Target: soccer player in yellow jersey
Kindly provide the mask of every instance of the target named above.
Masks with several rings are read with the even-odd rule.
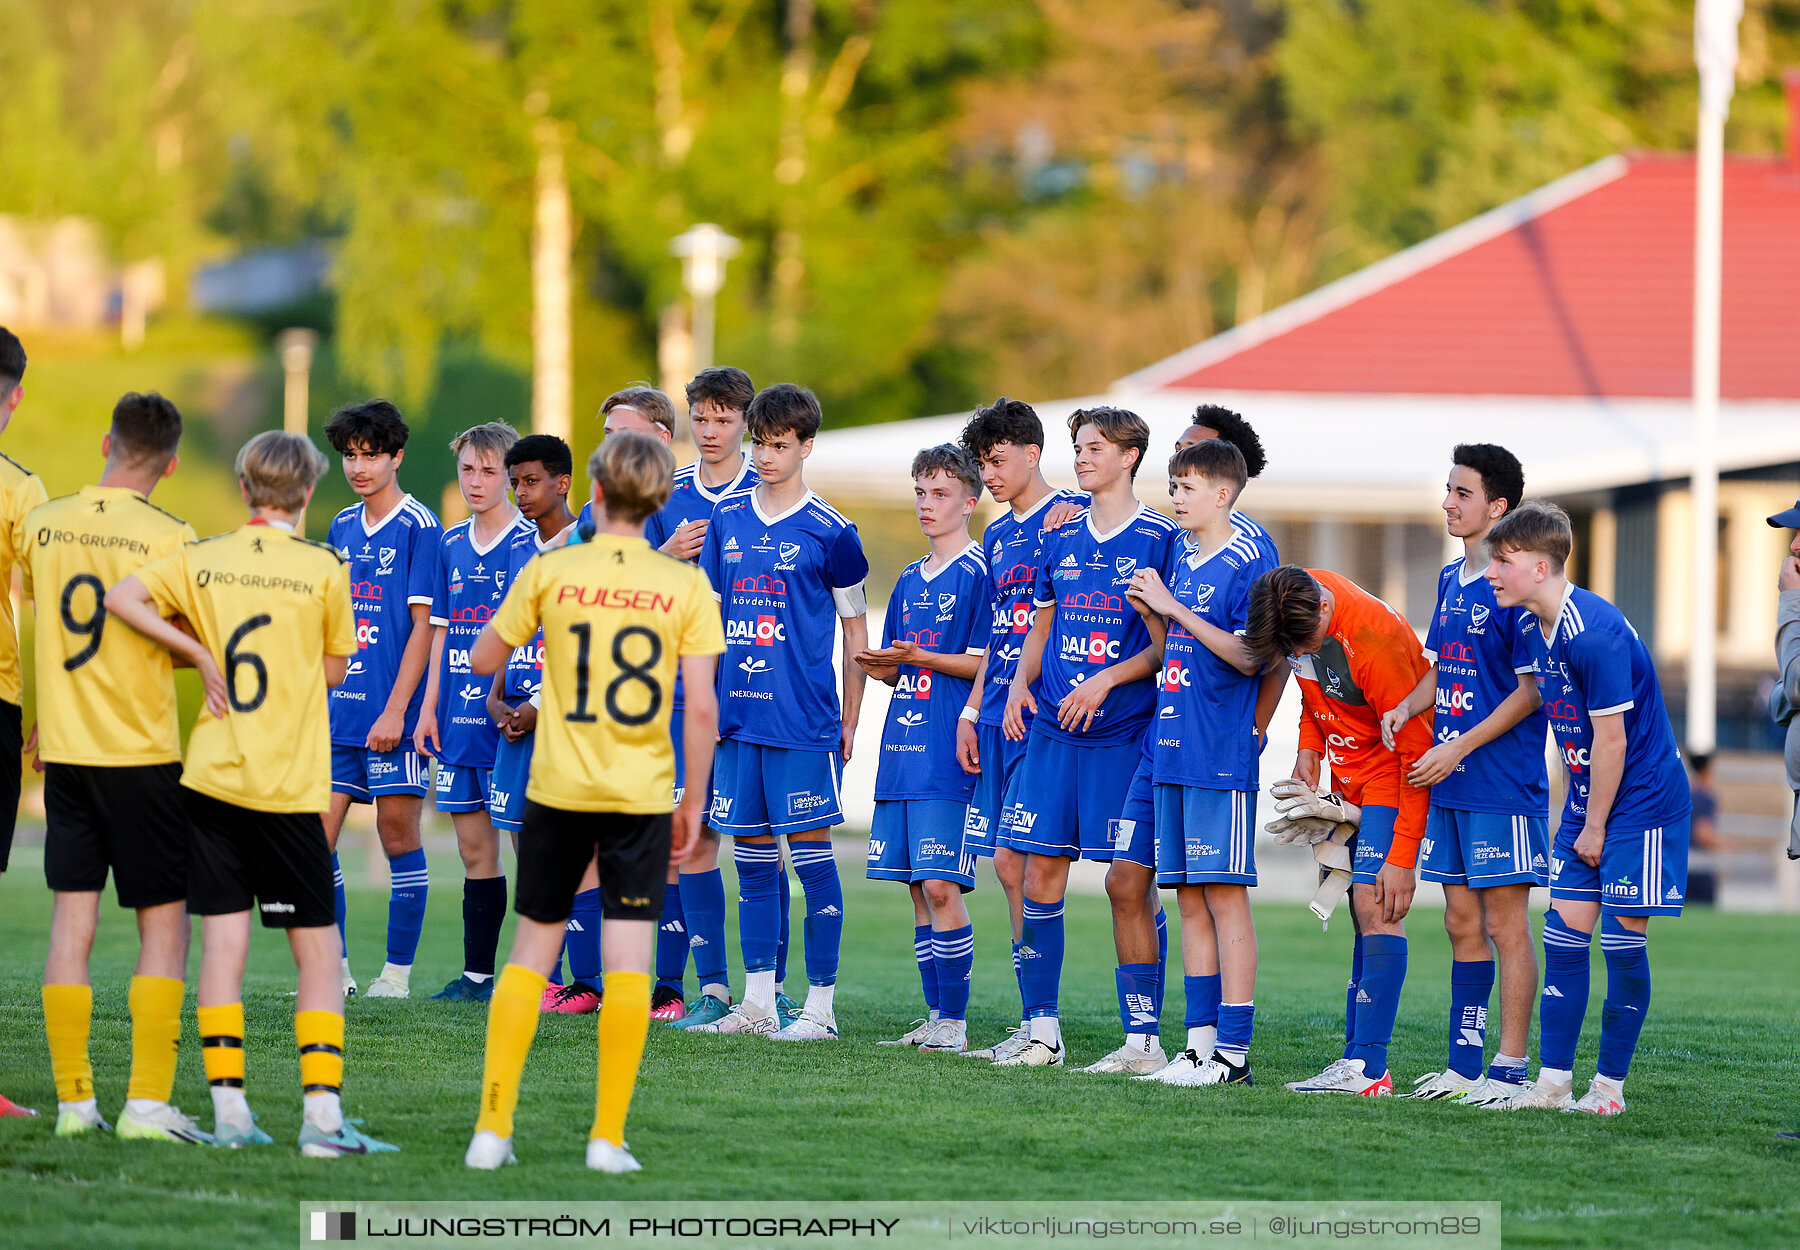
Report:
[[[19,648],[11,596],[6,591],[18,553],[19,527],[25,513],[48,498],[40,479],[0,452],[0,764],[23,752],[22,695]],[[0,432],[6,428],[24,397],[22,382],[27,356],[17,336],[0,326]],[[7,868],[20,795],[20,768],[0,765],[0,874]],[[0,1117],[28,1117],[36,1113],[11,1101],[0,1093]]]
[[[196,1143],[210,1138],[168,1102],[173,1087],[190,928],[186,915],[188,825],[180,791],[179,730],[170,654],[128,629],[111,627],[102,599],[111,586],[196,537],[188,524],[149,503],[148,494],[175,469],[182,422],[176,407],[161,395],[130,393],[119,400],[101,447],[107,464],[99,483],[35,508],[24,518],[17,541],[25,589],[38,603],[34,669],[40,756],[45,765],[45,876],[54,896],[51,936],[44,976],[44,1017],[59,1105],[56,1133],[63,1137],[109,1127],[97,1110],[88,1046],[93,998],[88,965],[98,919],[99,895],[111,870],[118,903],[136,911],[141,948],[129,993],[134,1055],[119,1136]]]
[[[716,735],[715,665],[725,641],[708,579],[697,568],[651,549],[642,526],[671,493],[674,461],[668,449],[647,435],[617,432],[588,461],[597,529],[591,541],[542,553],[525,565],[499,611],[471,649],[474,670],[491,674],[542,627],[544,642],[542,699],[519,846],[516,941],[491,998],[479,1116],[465,1162],[471,1168],[494,1169],[512,1161],[513,1113],[544,990],[585,865],[597,855],[602,903],[603,984],[596,1111],[586,1155],[587,1167],[615,1174],[640,1170],[624,1142],[623,1129],[650,1020],[652,959],[666,871],[691,853],[703,815]],[[674,753],[668,730],[677,669],[685,686],[685,792],[675,805]]]
[[[295,1025],[304,1098],[300,1151],[304,1157],[329,1158],[397,1149],[366,1137],[341,1114],[344,1022],[330,855],[320,814],[331,802],[327,688],[342,682],[356,643],[348,567],[332,547],[298,538],[293,529],[328,464],[321,451],[300,435],[269,430],[246,443],[235,466],[251,518],[237,530],[186,546],[127,577],[106,595],[105,607],[146,641],[188,659],[203,675],[208,700],[192,732],[181,782],[193,832],[186,907],[202,918],[203,951],[198,990],[198,1026],[215,1109],[215,1142],[228,1148],[269,1143],[246,1102],[241,987],[254,905],[265,928],[285,929],[299,972]],[[191,635],[170,623],[177,616],[190,624]]]

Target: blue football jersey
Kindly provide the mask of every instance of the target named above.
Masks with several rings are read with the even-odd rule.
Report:
[[[327,540],[349,564],[358,651],[350,660],[345,681],[329,692],[331,739],[334,744],[362,747],[395,686],[402,656],[412,632],[411,604],[432,605],[442,527],[434,514],[409,494],[382,520],[371,528],[360,503],[341,511],[330,524]],[[414,732],[425,686],[422,679],[413,692],[403,727],[407,740]]]
[[[1634,832],[1660,828],[1686,818],[1690,811],[1690,791],[1651,658],[1642,640],[1617,608],[1592,592],[1570,585],[1548,644],[1535,624],[1526,631],[1546,712],[1569,776],[1566,812],[1578,824],[1586,818],[1593,737],[1591,719],[1593,715],[1623,714],[1627,745],[1618,791],[1607,819],[1607,829]]]
[[[1437,742],[1447,742],[1476,727],[1518,688],[1518,674],[1534,671],[1527,634],[1537,623],[1527,608],[1500,609],[1481,569],[1470,580],[1461,557],[1444,568],[1439,580],[1437,610],[1428,628],[1424,654],[1437,665],[1434,730]],[[1501,814],[1546,815],[1549,807],[1545,761],[1546,717],[1540,708],[1502,736],[1471,752],[1451,775],[1432,788],[1431,803],[1445,808]]]
[[[1255,711],[1261,676],[1244,674],[1220,659],[1176,620],[1170,618],[1158,693],[1154,738],[1154,781],[1200,788],[1248,791],[1258,789],[1260,745],[1256,736]],[[1191,612],[1228,633],[1240,633],[1246,627],[1251,586],[1258,577],[1279,564],[1271,542],[1259,542],[1254,534],[1234,527],[1232,539],[1215,551],[1203,552],[1181,540],[1166,583],[1176,600]]]
[[[535,536],[536,528],[516,513],[512,523],[483,548],[474,538],[472,518],[458,523],[444,532],[439,551],[431,623],[446,630],[439,666],[439,694],[437,712],[442,760],[454,766],[491,768],[499,740],[498,728],[487,715],[486,698],[491,679],[474,674],[468,655],[482,629],[498,609],[510,580],[511,545],[521,533]]]
[[[676,470],[671,496],[662,508],[648,519],[645,526],[645,538],[659,550],[680,525],[696,519],[709,519],[719,501],[731,494],[754,487],[760,480],[748,457],[744,455],[737,475],[730,484],[715,490],[707,487],[700,481],[698,462]],[[685,705],[683,681],[678,669],[672,704],[677,710]],[[591,500],[584,510],[584,515],[591,516]]]
[[[720,736],[746,742],[798,750],[838,750],[841,746],[842,724],[834,652],[838,616],[833,593],[860,587],[869,569],[855,526],[810,490],[785,512],[769,517],[758,506],[755,488],[732,495],[716,506],[699,562],[721,600],[727,648],[720,665]]]
[[[986,647],[987,663],[980,711],[982,724],[1000,727],[1012,679],[1016,672],[1025,637],[1035,617],[1034,600],[1042,546],[1046,536],[1042,526],[1045,513],[1058,502],[1086,503],[1086,496],[1059,488],[1049,493],[1021,517],[1009,509],[985,528],[982,549],[991,573],[993,591]],[[1079,522],[1071,521],[1063,528],[1071,528]]]
[[[538,693],[543,677],[543,637],[540,629],[529,642],[512,649],[505,667],[502,697],[510,702],[526,699]],[[530,560],[544,549],[545,543],[539,539],[537,526],[527,521],[522,530],[511,535],[506,549],[507,587],[517,583],[519,573]]]
[[[1064,731],[1052,711],[1088,675],[1135,655],[1149,644],[1149,633],[1137,611],[1124,597],[1132,576],[1140,566],[1155,568],[1167,579],[1181,535],[1172,520],[1140,504],[1135,514],[1110,534],[1097,533],[1091,512],[1045,537],[1034,597],[1035,607],[1057,609],[1033,693],[1041,714],[1035,728],[1058,740],[1095,745],[1137,744],[1156,711],[1156,682],[1149,677],[1110,689],[1087,733]]]
[[[901,667],[888,705],[875,786],[877,800],[969,800],[976,778],[964,772],[955,756],[956,730],[973,682],[910,665]],[[992,590],[980,547],[972,543],[953,560],[928,573],[923,558],[908,566],[898,578],[887,607],[882,637],[884,647],[906,639],[930,651],[946,654],[981,653]]]

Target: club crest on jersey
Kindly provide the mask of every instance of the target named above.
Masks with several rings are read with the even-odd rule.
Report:
[[[1476,604],[1471,607],[1470,613],[1471,625],[1478,627],[1484,625],[1490,615],[1490,610],[1485,604]]]
[[[1122,556],[1115,559],[1116,580],[1121,583],[1128,581],[1137,568],[1137,562],[1135,558]]]
[[[778,553],[779,559],[775,566],[776,571],[793,571],[802,549],[798,543],[782,542],[779,547]]]
[[[1207,607],[1216,590],[1215,586],[1211,584],[1202,584],[1193,589],[1195,606],[1199,610],[1204,611]]]
[[[394,561],[398,553],[396,548],[384,547],[379,550],[379,566],[376,571],[378,575],[390,573],[393,568]]]
[[[938,597],[938,622],[945,622],[953,619],[956,597],[955,593],[941,593]]]

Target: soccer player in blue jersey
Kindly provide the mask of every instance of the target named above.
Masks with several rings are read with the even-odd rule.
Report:
[[[1573,545],[1568,515],[1554,505],[1532,503],[1499,520],[1489,532],[1490,578],[1500,608],[1527,607],[1535,619],[1526,630],[1549,722],[1567,772],[1567,800],[1550,855],[1551,909],[1544,927],[1545,973],[1540,1012],[1540,1071],[1535,1085],[1504,1103],[1507,1108],[1556,1108],[1609,1116],[1624,1112],[1623,1084],[1650,1004],[1651,986],[1646,934],[1651,916],[1679,916],[1684,898],[1691,813],[1689,788],[1649,650],[1616,606],[1568,581],[1564,567]],[[1596,1074],[1580,1101],[1572,1103],[1573,1063],[1589,995],[1591,936],[1598,921],[1607,973]]]
[[[543,672],[542,634],[513,649],[503,670],[495,676],[487,694],[487,710],[499,733],[489,782],[489,815],[496,829],[517,838],[522,823]],[[533,434],[519,439],[505,453],[505,467],[525,529],[511,538],[505,556],[507,587],[516,585],[520,571],[532,557],[565,539],[574,529],[575,517],[566,504],[572,481],[573,458],[568,444],[553,435]],[[570,966],[579,965],[588,978],[600,975],[598,873],[581,881],[569,920]],[[559,961],[540,1002],[543,1010],[566,1014],[586,1014],[599,1008],[597,981],[575,976],[565,985]]]
[[[1383,717],[1383,739],[1390,747],[1407,719],[1435,710],[1435,744],[1417,763],[1408,781],[1433,787],[1421,857],[1421,877],[1443,885],[1453,958],[1446,1070],[1419,1077],[1409,1097],[1497,1107],[1529,1086],[1526,1050],[1537,971],[1527,904],[1531,888],[1548,884],[1546,730],[1526,636],[1531,617],[1523,608],[1499,609],[1486,578],[1488,532],[1523,496],[1523,471],[1516,456],[1493,443],[1455,446],[1443,505],[1449,534],[1463,542],[1464,554],[1443,569],[1424,652],[1431,667],[1408,697]],[[1482,1064],[1488,1003],[1499,969],[1501,1038],[1497,1055],[1484,1076]]]
[[[400,488],[397,477],[410,431],[397,407],[381,398],[339,408],[325,428],[326,437],[342,459],[345,476],[361,502],[339,513],[329,526],[328,541],[350,565],[358,647],[344,682],[331,690],[329,703],[333,765],[332,800],[324,825],[333,850],[339,926],[344,927],[343,883],[334,848],[351,803],[375,803],[378,836],[391,868],[387,959],[368,996],[406,998],[426,908],[429,880],[420,834],[422,800],[427,788],[426,762],[411,742],[423,698],[433,632],[429,624],[441,527],[434,513]],[[347,995],[355,991],[346,945],[342,974]]]
[[[1177,523],[1187,535],[1166,580],[1150,567],[1135,573],[1130,597],[1167,621],[1156,718],[1152,725],[1157,884],[1174,889],[1181,912],[1188,1036],[1185,1050],[1164,1068],[1137,1078],[1182,1086],[1253,1083],[1248,1054],[1253,1025],[1257,946],[1247,890],[1256,884],[1254,829],[1261,733],[1255,717],[1262,676],[1241,635],[1247,623],[1251,585],[1278,562],[1271,543],[1260,542],[1236,524],[1233,506],[1249,476],[1243,454],[1235,444],[1209,439],[1182,447],[1170,461],[1170,494]]]
[[[838,792],[842,765],[851,753],[865,677],[854,658],[867,644],[864,583],[869,567],[854,525],[805,486],[802,470],[823,416],[812,392],[787,383],[760,390],[746,413],[760,483],[716,505],[700,561],[722,602],[727,647],[720,678],[720,736],[708,824],[736,839],[741,944],[746,971],[745,1000],[715,1023],[695,1026],[696,1031],[760,1034],[791,1041],[836,1039],[834,994],[843,921],[843,897],[828,830],[844,821]],[[809,995],[799,1017],[780,1027],[775,1010],[779,869],[778,836],[786,836],[808,909],[804,929]],[[843,633],[842,704],[833,674],[833,617]]]
[[[681,865],[670,867],[659,929],[652,1017],[681,1027],[716,1021],[729,1011],[730,999],[725,928],[726,900],[718,862],[719,834],[704,826],[695,850]],[[645,538],[665,553],[690,562],[698,561],[714,506],[725,497],[759,481],[744,449],[745,411],[755,393],[751,379],[742,369],[726,366],[702,370],[686,386],[690,430],[699,458],[676,471],[670,500],[646,522]],[[677,676],[670,732],[676,750],[676,802],[680,801],[684,774],[683,720],[684,690]],[[701,993],[690,1011],[684,999],[685,964],[691,948]]]
[[[504,456],[519,437],[512,426],[496,422],[473,427],[452,439],[460,490],[472,515],[446,530],[440,547],[430,622],[434,632],[424,698],[413,740],[416,751],[437,760],[436,805],[451,816],[465,873],[463,904],[464,970],[432,998],[455,1001],[486,1001],[491,994],[499,933],[505,915],[506,889],[496,831],[489,814],[490,775],[499,739],[498,727],[486,709],[489,682],[476,676],[469,664],[469,649],[503,599],[508,580],[509,545],[518,536],[536,532],[510,501]]]
[[[920,451],[913,461],[916,516],[932,550],[902,571],[889,600],[883,631],[884,646],[856,656],[865,672],[892,687],[877,773],[867,872],[869,879],[909,882],[914,908],[914,947],[927,1007],[927,1022],[917,1046],[928,1053],[960,1053],[966,1049],[966,1016],[973,956],[972,928],[962,895],[973,889],[975,856],[966,846],[967,805],[976,783],[956,759],[956,717],[970,696],[989,632],[992,591],[981,547],[970,539],[967,524],[981,493],[975,465],[959,447],[947,444]]]
[[[1034,594],[1037,615],[1028,632],[1003,717],[1008,738],[1027,741],[1026,757],[1008,801],[1000,843],[1027,855],[1021,950],[1028,1020],[1026,1044],[995,1064],[1007,1066],[1062,1066],[1064,1058],[1057,1003],[1064,943],[1063,904],[1070,864],[1077,859],[1112,860],[1121,828],[1121,812],[1156,700],[1153,677],[1162,643],[1160,623],[1144,621],[1124,594],[1139,567],[1168,570],[1176,544],[1175,523],[1137,503],[1131,485],[1148,443],[1148,427],[1138,415],[1113,407],[1080,410],[1069,417],[1078,481],[1090,494],[1090,507],[1082,521],[1059,530],[1044,542]],[[1147,944],[1116,931],[1121,966],[1120,991],[1127,1001],[1149,1003],[1157,996],[1154,929]],[[1154,1071],[1167,1062],[1156,1036],[1133,1029],[1116,1055],[1122,1071]],[[1026,729],[1025,711],[1040,713]]]
[[[1007,792],[1025,755],[1025,741],[1010,741],[1002,731],[1003,714],[1024,641],[1037,612],[1033,604],[1040,552],[1050,517],[1061,509],[1078,514],[1087,504],[1084,496],[1049,486],[1039,468],[1045,433],[1036,412],[1023,401],[1002,397],[974,414],[961,433],[962,448],[980,468],[981,480],[995,500],[1010,507],[983,532],[983,551],[991,572],[992,597],[984,652],[957,728],[957,755],[963,769],[977,779],[968,810],[965,847],[976,856],[992,856],[996,876],[1007,898],[1012,924],[1013,966],[1021,997],[1021,1025],[996,1047],[964,1052],[970,1057],[990,1060],[1023,1046],[1026,1039],[1020,946],[1025,855],[996,844]],[[927,1030],[920,1027],[894,1040],[900,1045],[917,1045]]]

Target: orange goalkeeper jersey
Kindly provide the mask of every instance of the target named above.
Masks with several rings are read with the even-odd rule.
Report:
[[[1417,634],[1396,611],[1346,578],[1327,571],[1308,570],[1336,601],[1329,632],[1318,654],[1293,658],[1303,702],[1298,745],[1321,753],[1329,762],[1333,789],[1359,805],[1389,806],[1399,809],[1387,862],[1411,868],[1425,827],[1430,790],[1404,781],[1418,759],[1433,745],[1429,722],[1416,716],[1398,734],[1396,752],[1382,745],[1380,718],[1409,695],[1428,668]]]

